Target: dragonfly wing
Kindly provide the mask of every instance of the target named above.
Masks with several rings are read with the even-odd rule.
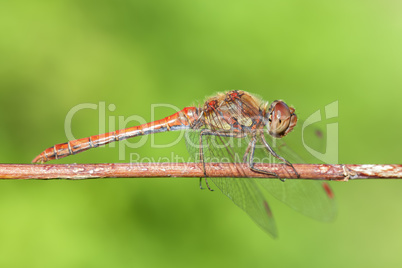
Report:
[[[259,184],[274,197],[288,205],[295,210],[305,215],[320,221],[331,221],[336,217],[337,211],[336,204],[332,190],[327,182],[319,181],[315,181],[297,180],[291,179],[283,181],[274,179],[269,179],[265,180],[258,180]],[[302,144],[301,135],[296,135],[290,138],[286,137],[280,140],[275,139],[268,135],[265,135],[266,140],[272,147],[276,153],[292,163],[316,163],[320,161],[313,158],[309,153],[304,151],[306,147]],[[256,155],[262,159],[270,159],[266,161],[261,162],[280,163],[280,161],[272,158],[267,151],[261,145],[256,150]],[[297,155],[294,151],[297,150]],[[294,150],[291,148],[298,148]]]
[[[238,206],[242,209],[264,230],[270,234],[274,237],[277,237],[277,231],[275,222],[270,208],[262,193],[257,185],[253,179],[249,178],[210,178],[218,188]]]
[[[283,182],[279,180],[274,180],[270,179],[268,180],[258,180],[259,184],[272,195],[279,200],[288,205],[295,210],[305,215],[320,221],[333,221],[336,215],[336,205],[331,188],[327,182],[292,180],[287,180]]]
[[[263,230],[275,237],[277,236],[277,231],[272,212],[261,190],[253,178],[209,178],[217,187],[239,207],[245,211]],[[203,135],[203,154],[205,162],[225,162],[233,163],[233,168],[241,172],[242,167],[238,164],[244,153],[244,149],[247,145],[249,140],[246,138],[238,138],[208,135]],[[186,143],[188,151],[195,161],[200,161],[200,131],[192,131],[186,133]],[[208,173],[208,169],[205,171]]]

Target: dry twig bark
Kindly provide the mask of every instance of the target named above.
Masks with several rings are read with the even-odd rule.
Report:
[[[111,163],[109,164],[0,164],[0,179],[72,179],[70,180],[105,178],[132,178],[171,177],[195,177],[199,178],[204,176],[200,163],[140,163],[133,164],[127,163]],[[398,179],[402,178],[402,165],[333,165],[311,164],[293,164],[300,175],[298,178],[290,167],[283,164],[257,164],[256,167],[278,174],[280,178],[345,181],[353,179]],[[208,177],[241,177],[268,178],[268,176],[250,171],[247,164],[236,164],[245,166],[240,169],[236,169],[233,164],[227,163],[207,163],[206,166]]]

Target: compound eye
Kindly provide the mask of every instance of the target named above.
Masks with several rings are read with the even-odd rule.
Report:
[[[271,104],[269,111],[268,129],[270,134],[275,137],[280,137],[285,136],[288,132],[292,130],[296,123],[297,119],[296,115],[294,113],[294,109],[289,107],[282,101],[276,101]]]
[[[283,102],[277,102],[274,107],[273,110],[274,115],[275,119],[279,121],[280,124],[282,120],[283,121],[289,119],[291,114],[290,113],[289,107]]]

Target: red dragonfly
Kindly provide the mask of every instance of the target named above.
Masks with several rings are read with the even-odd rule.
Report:
[[[168,131],[187,130],[186,142],[188,150],[195,160],[201,162],[205,177],[205,183],[210,190],[207,179],[208,173],[205,162],[231,162],[238,170],[243,168],[238,163],[248,163],[248,168],[254,172],[266,174],[277,178],[277,174],[255,167],[255,163],[269,160],[270,163],[282,162],[291,168],[294,176],[298,176],[297,171],[289,161],[277,153],[278,150],[288,155],[293,155],[283,150],[280,145],[275,147],[276,141],[290,133],[296,125],[297,119],[294,108],[290,107],[284,102],[280,100],[275,101],[270,104],[247,92],[238,90],[234,90],[225,93],[221,93],[207,99],[202,107],[187,107],[180,111],[163,119],[137,126],[54,145],[44,151],[34,159],[32,163],[41,163],[79,153],[111,142],[118,141],[138,136]],[[326,221],[332,220],[336,213],[336,209],[332,191],[326,182],[293,180],[287,181],[276,179],[230,178],[210,178],[218,188],[238,206],[244,210],[262,229],[276,237],[277,231],[273,215],[263,192],[265,190],[294,209],[306,215],[319,220]]]

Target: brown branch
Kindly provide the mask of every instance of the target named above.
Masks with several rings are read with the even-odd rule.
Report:
[[[73,180],[99,178],[172,177],[203,177],[204,175],[200,164],[196,163],[145,163],[141,164],[119,163],[113,163],[111,164],[5,164],[0,164],[0,179],[69,179]],[[368,179],[372,178],[393,179],[397,179],[402,178],[402,165],[331,165],[309,164],[293,164],[300,176],[298,179],[294,172],[290,167],[283,164],[256,164],[257,168],[276,173],[280,178],[295,179],[329,180],[344,181],[351,179]],[[268,178],[268,176],[251,171],[246,164],[236,164],[242,168],[236,168],[233,164],[225,163],[208,163],[206,166],[208,177],[241,177]]]

